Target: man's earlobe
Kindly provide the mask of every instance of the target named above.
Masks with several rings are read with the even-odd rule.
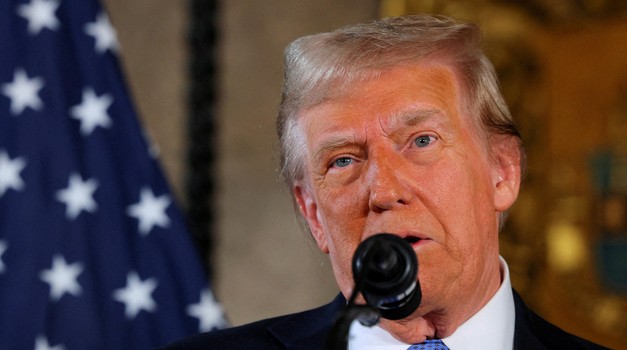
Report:
[[[313,194],[309,188],[301,184],[296,184],[292,189],[294,197],[298,206],[300,213],[306,220],[310,231],[316,241],[319,248],[323,253],[328,254],[329,252],[326,236],[324,233],[318,211],[318,207]]]
[[[509,135],[494,136],[494,141],[492,149],[495,166],[495,170],[493,174],[494,179],[495,193],[494,203],[497,211],[503,212],[509,209],[515,201],[518,195],[521,182],[521,152],[518,139]]]

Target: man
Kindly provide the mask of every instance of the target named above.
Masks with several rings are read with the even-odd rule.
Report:
[[[292,191],[297,208],[320,249],[329,255],[341,295],[336,301],[319,309],[198,336],[172,347],[184,349],[321,349],[335,316],[343,307],[353,288],[351,261],[357,246],[368,237],[384,232],[400,236],[412,245],[420,264],[418,277],[424,298],[417,310],[402,320],[383,320],[372,329],[355,323],[351,330],[350,349],[408,349],[410,345],[428,341],[443,349],[593,349],[600,347],[564,332],[530,312],[511,288],[507,265],[499,256],[498,233],[506,212],[517,198],[525,159],[522,142],[499,90],[493,68],[480,49],[480,35],[477,27],[442,17],[410,16],[383,20],[298,39],[286,49],[286,75],[282,101],[278,119],[278,131],[281,142],[282,175]]]

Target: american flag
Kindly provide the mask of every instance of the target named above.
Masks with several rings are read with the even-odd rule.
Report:
[[[124,85],[117,59],[119,48],[115,32],[106,13],[96,0],[2,0],[0,4],[0,349],[147,349],[160,346],[187,335],[224,326],[223,314],[215,299],[186,228],[184,219],[176,205],[154,155],[145,138]]]

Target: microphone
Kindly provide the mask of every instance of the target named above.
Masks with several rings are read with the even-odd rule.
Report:
[[[386,233],[380,233],[366,239],[358,246],[352,261],[353,275],[356,284],[369,305],[378,309],[384,319],[397,320],[407,317],[417,309],[422,299],[422,295],[419,282],[417,278],[418,268],[418,263],[416,255],[410,244],[398,236]]]
[[[366,239],[357,248],[352,261],[353,276],[355,281],[355,287],[351,294],[346,307],[336,320],[327,337],[325,345],[325,350],[346,350],[348,343],[348,335],[351,323],[356,320],[366,326],[373,326],[378,322],[380,317],[392,320],[397,320],[407,317],[417,309],[422,299],[422,293],[417,279],[418,263],[416,255],[410,244],[398,236],[386,233],[380,233]],[[358,305],[354,304],[355,299],[361,291],[368,305]]]

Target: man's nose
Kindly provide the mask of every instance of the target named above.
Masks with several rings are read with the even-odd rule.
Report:
[[[368,175],[369,187],[370,192],[369,197],[369,209],[375,212],[381,212],[392,209],[396,206],[407,205],[412,197],[409,189],[402,176],[402,166],[399,160],[387,159],[369,163]]]

